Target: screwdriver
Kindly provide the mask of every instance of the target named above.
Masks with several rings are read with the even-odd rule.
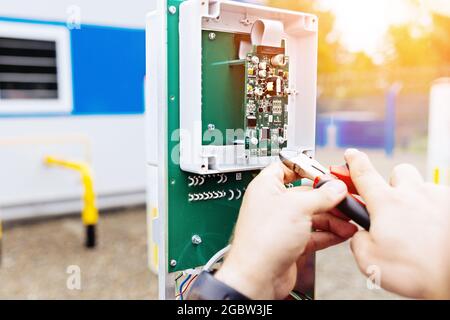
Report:
[[[362,227],[366,230],[370,230],[370,218],[366,207],[363,203],[352,195],[358,193],[351,179],[349,171],[346,166],[334,166],[329,169],[325,168],[317,161],[304,154],[289,150],[284,150],[280,152],[279,156],[283,164],[303,178],[313,181],[313,188],[317,189],[329,182],[335,180],[341,180],[346,184],[349,192],[344,200],[335,207],[341,213]]]

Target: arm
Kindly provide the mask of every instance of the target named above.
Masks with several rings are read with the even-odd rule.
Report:
[[[416,298],[450,298],[450,189],[425,183],[416,169],[409,165],[401,165],[396,167],[392,173],[389,185],[376,171],[365,154],[353,149],[346,151],[345,157],[350,169],[351,177],[358,191],[366,202],[368,210],[371,216],[371,228],[369,232],[359,231],[352,240],[351,245],[356,260],[362,272],[367,273],[370,266],[376,266],[381,272],[381,286],[388,290],[404,296]]]

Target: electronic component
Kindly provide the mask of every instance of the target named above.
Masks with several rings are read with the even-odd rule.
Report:
[[[288,77],[289,73],[289,59],[284,53],[284,48],[273,48],[256,46],[253,52],[249,53],[246,60],[246,69],[248,70],[246,79],[245,110],[246,157],[276,156],[287,143],[286,131],[288,120],[287,108],[289,91],[289,81]]]
[[[279,99],[273,99],[272,104],[272,110],[273,114],[282,114],[283,112],[283,101]]]
[[[261,139],[263,140],[267,140],[269,138],[270,132],[270,128],[262,128],[261,131]]]
[[[273,56],[271,59],[271,64],[276,67],[285,67],[287,63],[287,60],[284,54],[280,54]]]
[[[247,127],[250,128],[255,128],[257,125],[257,121],[256,117],[252,116],[248,116],[250,117],[247,117]]]

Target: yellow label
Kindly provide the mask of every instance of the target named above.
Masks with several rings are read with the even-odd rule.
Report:
[[[158,272],[159,260],[159,248],[157,244],[150,238],[149,243],[150,241],[150,267],[153,271],[157,273]],[[151,218],[153,220],[158,218],[158,209],[155,207],[153,207],[150,212]],[[151,230],[152,234],[155,231]],[[152,228],[152,225],[149,227]]]
[[[439,168],[435,168],[433,176],[433,182],[438,185],[440,184],[440,172]]]

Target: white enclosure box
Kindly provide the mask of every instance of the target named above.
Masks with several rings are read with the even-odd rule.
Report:
[[[183,170],[199,174],[208,174],[259,169],[264,167],[278,157],[258,157],[257,161],[244,161],[244,145],[230,146],[203,146],[202,141],[202,65],[202,30],[251,35],[250,48],[258,42],[280,46],[280,40],[285,41],[285,49],[290,65],[289,75],[290,91],[288,108],[289,120],[287,141],[289,149],[304,151],[313,151],[315,142],[316,88],[317,66],[317,32],[318,22],[316,16],[300,13],[264,7],[260,7],[231,1],[185,1],[180,5],[179,21],[180,41],[179,46],[180,58],[180,165]],[[256,29],[254,26],[256,21],[262,21]]]

